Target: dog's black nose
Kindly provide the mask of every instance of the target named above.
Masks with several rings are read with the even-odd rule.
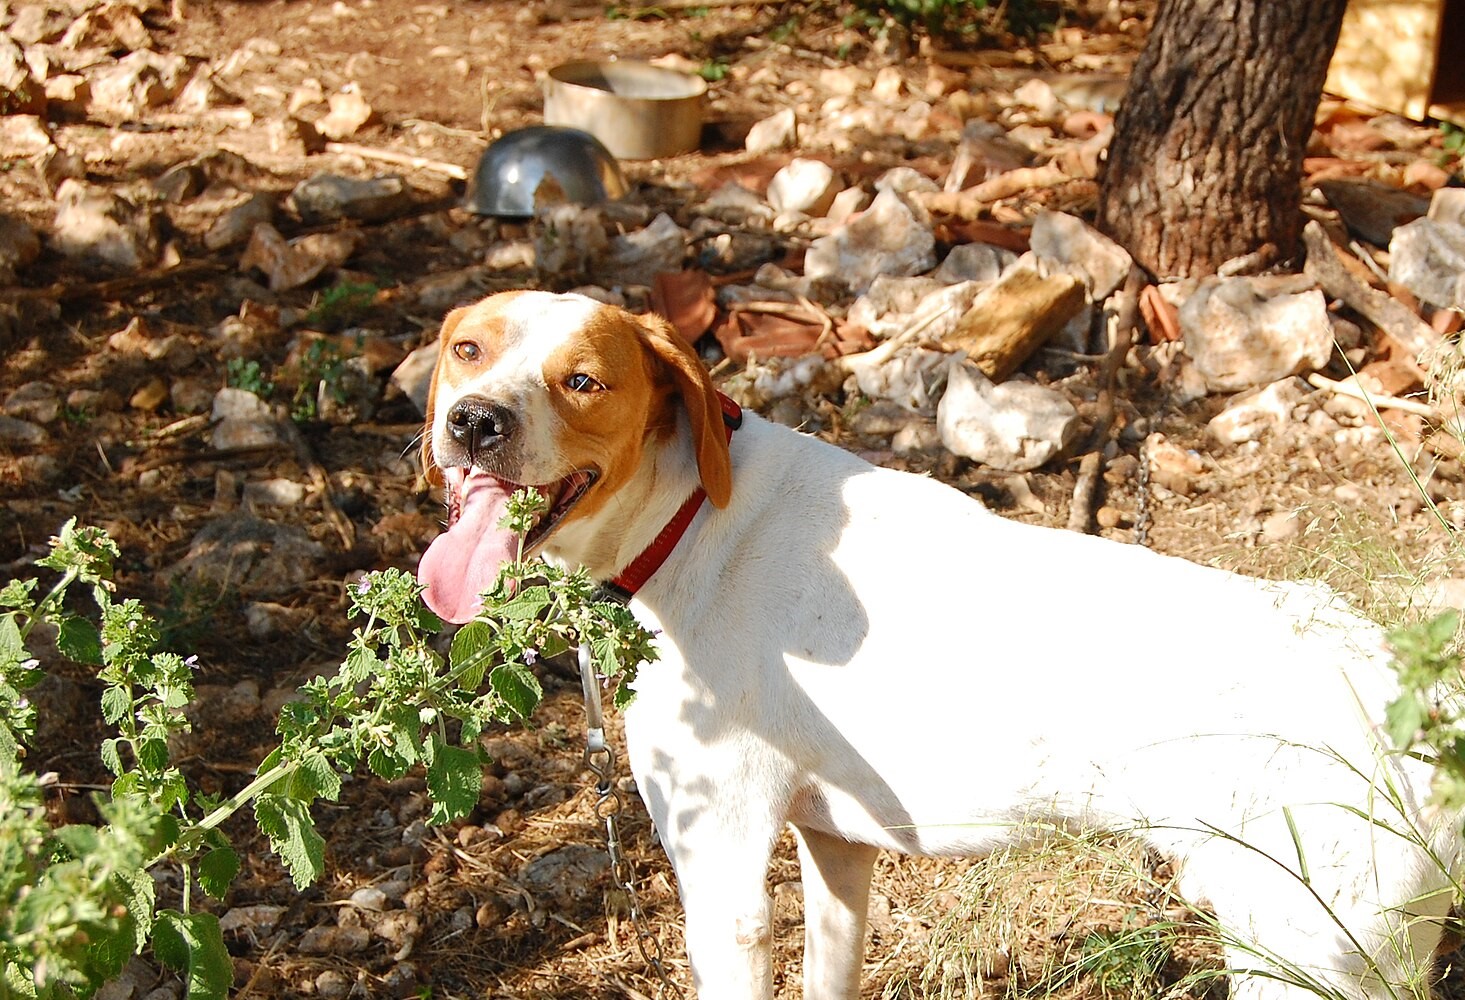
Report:
[[[493,447],[512,433],[515,421],[511,411],[480,397],[469,396],[457,401],[446,414],[447,429],[453,439],[467,449],[470,459]]]

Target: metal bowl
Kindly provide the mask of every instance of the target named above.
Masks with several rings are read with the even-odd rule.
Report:
[[[583,129],[598,137],[616,157],[624,159],[651,159],[676,155],[697,149],[700,142],[706,81],[697,76],[630,59],[600,62],[573,62],[550,69],[545,80],[544,121]]]
[[[557,185],[566,200],[587,206],[622,197],[628,189],[616,158],[595,137],[580,129],[551,126],[531,126],[507,132],[485,149],[478,164],[464,202],[465,207],[476,214],[528,219],[536,214],[536,193],[547,180]]]

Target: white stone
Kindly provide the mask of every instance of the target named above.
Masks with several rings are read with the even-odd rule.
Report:
[[[39,117],[32,115],[13,115],[0,118],[0,151],[0,155],[7,158],[36,156],[47,152],[54,146],[49,130]]]
[[[1427,217],[1438,222],[1465,225],[1465,188],[1445,186],[1436,190],[1432,196]]]
[[[1064,451],[1079,429],[1078,412],[1060,392],[1016,379],[995,385],[971,363],[951,364],[947,388],[938,406],[937,422],[942,442],[949,451],[1004,471],[1021,472],[1034,470]]]
[[[837,225],[846,224],[852,217],[866,209],[870,204],[872,199],[870,194],[860,187],[851,187],[837,193],[825,215],[825,219]]]
[[[949,284],[972,281],[986,283],[997,281],[1007,268],[1017,262],[1018,256],[1013,252],[987,244],[971,243],[954,246],[941,265],[931,276],[939,281]]]
[[[1207,425],[1207,431],[1218,442],[1233,445],[1258,440],[1268,432],[1276,432],[1307,416],[1306,412],[1298,412],[1308,400],[1310,391],[1302,381],[1293,376],[1235,397]]]
[[[1460,280],[1465,273],[1465,225],[1425,217],[1396,228],[1389,245],[1390,259],[1389,276],[1390,280],[1402,285],[1421,299],[1438,307],[1465,309],[1465,287]]]
[[[797,117],[793,108],[787,108],[754,124],[746,137],[745,146],[747,152],[754,154],[763,154],[793,147],[797,139]]]
[[[1185,349],[1210,388],[1216,391],[1239,391],[1322,368],[1327,364],[1334,343],[1324,295],[1317,289],[1295,290],[1306,286],[1296,278],[1283,279],[1234,277],[1204,280],[1180,309],[1179,320]]]
[[[1040,259],[1081,279],[1094,300],[1099,301],[1107,298],[1123,284],[1130,270],[1132,259],[1128,252],[1079,218],[1060,212],[1044,210],[1035,218],[1030,239],[1031,249]]]
[[[214,426],[211,432],[211,442],[216,449],[223,450],[250,447],[265,447],[283,443],[285,438],[268,404],[253,393],[240,388],[226,387],[219,390],[214,398],[211,414]]]
[[[399,364],[390,377],[389,382],[410,399],[420,413],[425,416],[431,378],[439,352],[439,341],[435,341],[415,349]]]
[[[821,161],[796,157],[779,170],[770,181],[766,194],[769,205],[778,213],[798,212],[810,216],[821,216],[828,210],[838,192],[839,179],[832,167]]]
[[[610,279],[614,283],[650,285],[658,272],[680,270],[686,253],[688,234],[665,213],[660,213],[646,228],[612,238],[609,247],[609,255],[598,277]]]
[[[941,285],[930,277],[878,275],[873,281],[868,290],[851,305],[848,315],[849,322],[866,330],[879,340],[889,337],[903,329],[909,316],[926,296],[940,289]]]
[[[884,191],[877,196],[869,209],[830,235],[814,241],[805,255],[805,276],[810,279],[831,278],[843,281],[855,294],[862,294],[879,275],[909,276],[923,273],[935,267],[935,237],[931,228],[918,219],[901,197],[892,191]]]
[[[119,268],[134,270],[155,262],[159,252],[161,220],[157,209],[149,206],[139,207],[105,189],[69,179],[62,182],[57,192],[58,209],[54,224],[53,241],[55,248],[68,257],[91,258]]]

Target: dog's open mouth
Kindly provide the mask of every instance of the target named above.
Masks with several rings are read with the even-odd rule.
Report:
[[[501,564],[519,557],[520,537],[502,524],[511,495],[524,486],[475,468],[444,469],[448,515],[447,529],[433,541],[419,563],[418,578],[425,587],[424,598],[431,609],[445,620],[459,623],[473,620],[481,607],[480,595],[495,584]],[[577,470],[553,483],[533,487],[546,499],[548,506],[523,538],[523,555],[529,555],[541,545],[565,519],[598,478],[595,470]]]

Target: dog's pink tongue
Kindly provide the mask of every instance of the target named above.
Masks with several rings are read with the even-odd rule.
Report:
[[[459,516],[456,522],[430,544],[419,563],[418,580],[425,586],[424,599],[430,609],[446,621],[460,623],[471,621],[481,608],[480,595],[496,582],[500,565],[517,554],[517,535],[499,527],[510,493],[503,483],[493,478],[470,476],[464,484]]]

